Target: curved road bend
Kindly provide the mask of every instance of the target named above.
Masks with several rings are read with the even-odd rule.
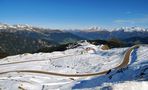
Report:
[[[94,76],[99,75],[106,74],[109,70],[104,71],[95,73],[81,74],[66,74],[58,73],[50,72],[35,70],[16,70],[12,71],[0,72],[0,74],[4,74],[12,72],[16,72],[21,73],[19,72],[32,73],[37,73],[49,75],[61,76],[70,77],[81,77],[90,76]],[[140,45],[135,45],[131,47],[126,51],[125,55],[124,53],[124,58],[122,63],[114,68],[115,69],[119,69],[124,67],[128,65],[129,61],[130,54],[133,49],[138,48],[139,48]]]

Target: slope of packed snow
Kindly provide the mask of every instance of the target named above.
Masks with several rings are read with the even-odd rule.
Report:
[[[121,63],[123,59],[125,51],[128,49],[126,48],[116,48],[108,50],[101,50],[101,46],[97,46],[89,44],[90,43],[86,43],[81,46],[77,48],[73,49],[71,49],[61,52],[46,53],[26,54],[19,55],[7,57],[3,59],[0,59],[0,88],[3,90],[16,90],[20,89],[35,90],[68,90],[75,89],[80,90],[78,89],[85,90],[96,90],[100,89],[107,90],[111,88],[114,90],[121,90],[125,89],[130,88],[132,87],[127,87],[127,85],[139,84],[137,86],[138,89],[142,84],[144,90],[148,84],[147,82],[148,78],[148,46],[140,46],[140,48],[136,49],[133,50],[130,56],[130,61],[128,67],[122,69],[116,70],[111,68],[113,68]],[[103,71],[111,69],[111,72],[108,72],[108,74],[98,75],[100,76],[78,77],[69,77],[57,76],[46,74],[37,73],[19,72],[1,73],[3,72],[19,70],[38,70],[42,71],[59,73],[68,74],[83,74],[99,72]]]
[[[113,84],[112,89],[115,90],[147,90],[148,88],[148,82],[144,81],[136,82],[138,81],[127,81],[123,83],[119,83]]]
[[[88,45],[84,45],[75,49],[65,50],[67,51],[62,52],[44,53],[29,54],[25,54],[8,57],[1,60],[0,65],[6,63],[11,63],[15,62],[36,60],[40,60],[41,61],[37,61],[21,63],[15,64],[5,65],[1,67],[2,71],[10,70],[29,69],[45,70],[46,71],[56,72],[71,73],[88,73],[101,71],[110,69],[121,63],[123,55],[124,51],[125,53],[126,48],[124,49],[113,49],[106,51],[101,50],[100,47],[101,46]],[[96,50],[94,51],[92,50],[88,51],[84,50],[89,47],[90,47]],[[19,68],[15,68],[17,67],[14,65],[19,65]],[[26,64],[28,63],[29,64],[27,68],[26,65]],[[33,66],[34,65],[36,66]]]

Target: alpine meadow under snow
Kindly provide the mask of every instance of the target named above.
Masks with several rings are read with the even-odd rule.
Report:
[[[69,49],[64,51],[58,51],[50,53],[41,53],[29,54],[29,53],[12,56],[7,57],[0,60],[0,69],[1,67],[0,76],[0,89],[5,90],[19,90],[17,89],[26,90],[100,90],[98,89],[105,90],[148,90],[148,81],[147,83],[148,77],[148,46],[143,44],[131,47],[121,48],[115,48],[109,49],[105,48],[103,49],[104,45],[93,45],[87,42],[83,42],[79,47],[73,49]]]

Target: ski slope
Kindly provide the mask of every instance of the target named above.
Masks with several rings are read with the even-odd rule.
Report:
[[[103,50],[102,51],[101,46],[97,46],[89,44],[90,43],[87,43],[83,44],[79,47],[74,49],[70,49],[63,52],[43,53],[29,54],[25,54],[7,57],[3,59],[0,60],[0,88],[3,90],[19,90],[17,89],[26,90],[66,90],[77,89],[84,90],[84,89],[88,90],[93,89],[91,90],[97,89],[97,90],[105,87],[108,88],[115,86],[115,83],[120,83],[126,81],[146,81],[145,85],[146,84],[147,84],[148,73],[147,68],[148,70],[148,55],[147,50],[148,52],[148,46],[144,45],[137,46],[126,48],[116,48],[108,50]],[[87,50],[87,48],[92,48],[92,50]],[[103,73],[99,74],[101,73],[99,72],[105,72]],[[86,77],[81,77],[81,76],[85,76]]]

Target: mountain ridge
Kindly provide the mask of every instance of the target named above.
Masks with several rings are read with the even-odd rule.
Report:
[[[26,53],[32,53],[45,48],[45,49],[56,48],[52,50],[60,50],[58,49],[61,48],[66,48],[65,45],[61,45],[63,44],[74,43],[81,40],[94,40],[93,43],[102,44],[105,42],[109,45],[113,46],[114,47],[126,46],[130,45],[130,46],[135,44],[138,43],[138,44],[143,43],[148,43],[148,40],[146,39],[148,36],[148,29],[140,28],[139,27],[123,28],[113,30],[109,30],[102,28],[94,27],[96,28],[91,28],[83,30],[79,29],[80,30],[69,30],[51,29],[47,29],[39,27],[37,27],[29,25],[22,25],[20,24],[16,25],[12,25],[4,24],[0,23],[0,47],[2,53],[7,53],[5,54],[12,55]],[[136,40],[135,38],[136,36]]]

